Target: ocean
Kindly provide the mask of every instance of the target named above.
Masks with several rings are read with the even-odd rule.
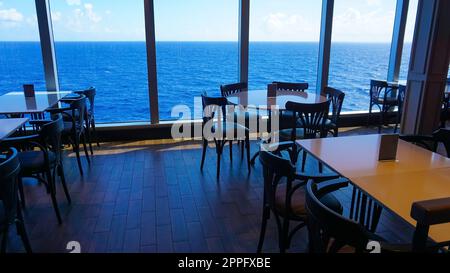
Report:
[[[57,63],[61,90],[77,90],[93,86],[97,87],[96,108],[96,120],[102,122],[146,121],[150,120],[149,109],[145,42],[55,42]],[[206,91],[212,95],[220,95],[219,85],[238,81],[238,42],[157,42],[157,68],[160,120],[170,120],[172,107],[179,104],[188,105],[192,109],[195,97]],[[386,79],[390,49],[389,43],[332,43],[329,85],[342,90],[346,93],[343,111],[367,110],[369,101],[368,93],[370,79]],[[249,90],[265,89],[268,83],[275,81],[305,81],[310,83],[310,92],[314,92],[317,74],[318,43],[300,42],[251,42],[249,60]],[[0,95],[10,91],[21,90],[24,83],[34,83],[36,89],[45,90],[45,82],[39,42],[0,42]],[[400,78],[406,79],[411,44],[405,44],[403,54]]]

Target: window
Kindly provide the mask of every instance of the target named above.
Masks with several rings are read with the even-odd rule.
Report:
[[[250,41],[249,64],[249,89],[266,89],[268,84],[274,81],[287,81],[294,82],[305,81],[310,84],[310,89],[314,89],[316,85],[320,29],[321,9],[322,5],[321,1],[295,0],[276,1],[266,0],[251,1],[250,10]]]
[[[369,107],[369,88],[371,79],[386,79],[387,77],[393,28],[397,0],[373,0],[369,1],[351,0],[336,0],[334,9],[333,28],[331,52],[329,85],[340,90],[344,91],[346,95],[343,107],[343,111],[355,111],[362,110],[367,111]]]
[[[418,5],[418,0],[411,0],[409,4],[408,12],[407,21],[405,32],[405,37],[402,58],[400,73],[399,78],[401,80],[406,80],[409,68],[409,64],[411,52],[412,40],[413,40],[416,16]]]
[[[190,0],[186,1],[172,0],[154,0],[156,37],[158,87],[160,120],[178,119],[178,117],[171,117],[171,109],[177,105],[187,105],[193,112],[194,97],[199,97],[203,91],[215,96],[220,95],[220,85],[238,81],[238,0]],[[196,116],[192,118],[200,118]]]
[[[96,119],[100,122],[117,122],[150,121],[148,90],[147,61],[145,38],[144,11],[143,1],[72,0],[74,1],[51,1],[51,8],[54,31],[55,45],[60,85],[61,90],[77,90],[95,86],[97,90],[96,103]]]
[[[18,91],[23,89],[23,84],[34,84],[37,90],[45,90],[45,81],[41,50],[39,40],[39,34],[37,22],[36,11],[34,1],[24,1],[2,0],[0,6],[0,95],[12,91]]]

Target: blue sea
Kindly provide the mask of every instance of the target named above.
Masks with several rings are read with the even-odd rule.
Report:
[[[97,87],[96,108],[96,119],[101,122],[146,121],[150,120],[146,60],[146,48],[144,42],[56,42],[56,52],[60,86],[62,90],[76,90],[93,86]],[[179,104],[193,106],[195,96],[199,96],[203,90],[210,94],[219,95],[219,85],[238,81],[238,42],[157,42],[157,68],[160,120],[170,120],[172,107]],[[368,89],[371,78],[386,79],[390,48],[390,44],[333,43],[331,53],[330,86],[341,89],[346,93],[343,111],[368,110]],[[275,81],[305,81],[310,83],[311,93],[316,88],[318,43],[295,42],[250,42],[249,89],[265,89],[268,83]],[[10,91],[21,90],[24,83],[34,83],[36,89],[46,90],[40,47],[38,42],[0,42],[0,95]],[[400,79],[406,79],[411,44],[406,44],[403,54]]]

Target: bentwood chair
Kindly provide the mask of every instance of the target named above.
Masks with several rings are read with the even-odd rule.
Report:
[[[20,162],[17,150],[13,148],[9,148],[7,152],[1,153],[0,166],[0,229],[1,241],[0,252],[5,253],[7,248],[7,244],[10,226],[15,223],[17,232],[21,239],[26,251],[30,254],[32,252],[30,243],[27,234],[22,215],[20,203],[18,199],[18,186],[20,170]]]
[[[392,96],[395,89],[389,86],[389,84],[385,81],[371,80],[369,94],[370,92],[370,99],[368,120],[368,124],[370,124],[372,113],[372,109],[375,105],[379,108],[380,112],[380,116],[379,120],[378,129],[379,133],[381,133],[381,129],[390,110],[398,105],[398,101],[397,96]]]
[[[279,248],[282,253],[289,249],[292,239],[296,232],[305,226],[308,220],[305,208],[305,187],[306,181],[304,175],[298,176],[296,169],[295,156],[296,143],[292,142],[274,144],[275,149],[270,148],[266,149],[262,144],[259,158],[263,168],[264,186],[263,208],[262,217],[261,230],[257,250],[259,254],[262,250],[267,224],[271,214],[273,214],[278,228]],[[337,213],[342,213],[343,208],[339,201],[331,194],[324,195],[321,199],[328,207]],[[338,178],[337,176],[316,176],[311,178],[317,183],[328,181]],[[292,222],[296,224],[291,228]]]
[[[399,124],[400,124],[403,112],[404,103],[406,94],[406,86],[402,85],[400,85],[398,89],[398,93],[397,95],[398,101],[398,105],[397,120],[395,126],[394,132],[396,133],[398,129]]]
[[[291,125],[289,129],[282,129],[274,134],[278,134],[281,142],[288,141],[293,141],[301,139],[312,139],[320,137],[326,137],[327,133],[326,120],[327,122],[331,100],[325,102],[313,104],[308,104],[291,102],[287,102],[285,108],[292,113],[294,118],[288,118]],[[307,152],[303,150],[302,172],[305,168]],[[319,169],[322,170],[322,165],[319,161]],[[280,120],[286,118],[282,115],[280,115]]]
[[[401,139],[408,142],[413,143],[431,151],[436,152],[439,144],[443,145],[446,151],[447,157],[450,157],[450,129],[444,129],[440,128],[431,135],[401,135],[400,138]]]
[[[276,90],[279,91],[303,92],[304,92],[309,88],[309,84],[305,82],[300,82],[296,83],[290,82],[286,82],[274,81],[273,84],[276,84]],[[279,128],[281,129],[290,128],[293,118],[294,120],[293,114],[291,111],[285,110],[280,113],[280,121]]]
[[[246,82],[238,82],[240,83],[235,83],[231,84],[223,85],[220,86],[221,94],[221,96],[226,98],[232,95],[234,95],[243,92],[247,92],[248,90],[248,83]],[[247,110],[243,112],[241,111],[236,111],[235,114],[235,120],[240,120],[241,116],[240,115],[244,114],[245,124],[245,125],[248,129],[250,125],[250,120],[253,119],[257,121],[259,120],[259,112],[257,111],[252,111],[247,109]],[[241,158],[245,157],[244,156],[244,151],[245,145],[243,141],[238,141],[238,144],[241,144]],[[230,147],[232,147],[232,142],[229,143]],[[259,125],[257,122],[257,126]]]
[[[209,97],[204,93],[202,96],[203,116],[202,131],[202,138],[203,146],[201,164],[201,170],[203,170],[207,147],[209,141],[213,140],[215,144],[217,156],[217,179],[220,175],[220,166],[221,156],[225,145],[228,141],[230,144],[230,160],[232,160],[232,147],[231,145],[232,141],[240,140],[244,142],[247,155],[247,159],[248,171],[250,172],[251,169],[250,164],[250,147],[249,132],[248,128],[241,124],[235,123],[234,120],[228,120],[228,118],[234,119],[234,114],[233,112],[229,118],[227,115],[234,106],[224,97]]]
[[[322,199],[324,195],[329,194],[347,186],[345,183],[337,183],[324,186],[320,188],[314,181],[310,180],[306,187],[306,208],[308,220],[309,248],[310,252],[319,253],[328,253],[347,252],[366,253],[375,250],[369,247],[368,242],[374,241],[379,243],[381,253],[385,252],[389,253],[396,252],[447,252],[444,248],[450,246],[450,242],[441,242],[433,243],[428,241],[428,236],[429,226],[447,223],[450,223],[450,198],[435,200],[417,202],[412,204],[411,217],[417,221],[416,227],[411,244],[405,244],[399,245],[391,244],[381,237],[370,231],[361,222],[345,217],[345,216],[330,209]]]
[[[332,133],[334,137],[337,137],[339,132],[339,123],[340,115],[342,108],[345,96],[345,93],[341,91],[334,88],[329,87],[325,87],[324,93],[325,93],[327,97],[331,102],[332,114],[330,118],[326,120],[325,126],[327,131]]]
[[[48,111],[53,114],[61,114],[64,119],[64,129],[62,133],[63,141],[71,144],[74,152],[76,153],[77,161],[79,169],[81,175],[83,175],[83,170],[81,162],[80,151],[80,146],[82,143],[87,161],[90,165],[90,160],[89,155],[86,144],[87,138],[87,130],[85,126],[86,102],[86,96],[81,95],[77,98],[69,100],[64,101],[70,106],[63,108],[52,109]]]
[[[95,112],[95,104],[96,90],[93,86],[89,88],[81,91],[75,91],[74,93],[86,96],[86,97],[89,102],[89,106],[87,109],[85,118],[88,137],[89,146],[91,154],[92,156],[93,154],[92,143],[90,136],[92,135],[94,138],[98,147],[100,146],[97,133],[96,131]],[[89,133],[92,131],[92,134]]]
[[[64,192],[68,202],[71,203],[71,199],[65,179],[62,156],[62,143],[61,138],[64,127],[61,115],[54,115],[55,120],[51,121],[38,120],[29,122],[38,128],[38,133],[34,135],[10,138],[2,141],[2,145],[7,145],[16,147],[22,150],[19,154],[21,168],[20,177],[31,177],[37,179],[45,185],[51,197],[52,202],[59,224],[63,223],[62,221],[56,198],[56,177],[59,175]],[[23,181],[19,180],[19,191],[23,207],[25,204],[25,199],[22,182]]]

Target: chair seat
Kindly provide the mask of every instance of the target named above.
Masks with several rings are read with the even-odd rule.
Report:
[[[44,152],[40,151],[26,151],[24,152],[20,152],[19,155],[19,159],[21,163],[21,169],[23,173],[30,173],[41,172],[46,167],[45,165]],[[56,163],[56,157],[54,153],[50,151],[48,153],[50,167],[55,165]]]
[[[221,124],[220,128],[218,123],[215,123],[212,128],[212,133],[217,133],[219,129],[223,133],[221,134],[219,133],[222,137],[227,138],[230,136],[234,139],[240,138],[245,139],[245,136],[249,133],[249,129],[242,125],[235,123],[230,122],[226,122]]]
[[[291,209],[294,214],[300,216],[306,216],[307,212],[305,207],[306,201],[306,195],[304,187],[300,187],[302,188],[297,189],[292,196],[291,201]],[[285,205],[286,189],[286,184],[280,184],[277,189],[275,199],[275,205],[278,211],[284,216],[286,211]],[[340,202],[335,198],[333,194],[325,194],[320,200],[323,204],[337,213],[341,213],[343,208]]]

